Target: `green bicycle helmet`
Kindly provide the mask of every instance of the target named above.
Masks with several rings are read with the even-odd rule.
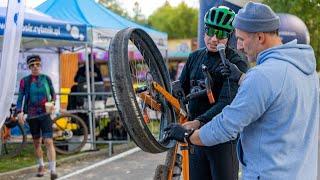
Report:
[[[225,6],[220,6],[218,7],[213,7],[206,13],[204,17],[204,21],[205,25],[211,27],[221,30],[229,32],[229,33],[233,31],[234,27],[232,25],[232,21],[233,21],[235,16],[235,12],[231,9]]]

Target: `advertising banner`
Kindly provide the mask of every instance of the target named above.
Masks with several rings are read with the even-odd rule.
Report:
[[[5,29],[3,33],[4,35],[2,47],[2,51],[0,63],[0,85],[1,83],[0,90],[0,127],[3,125],[5,118],[8,113],[9,108],[14,95],[14,85],[11,83],[16,80],[16,76],[19,52],[20,48],[20,44],[22,33],[22,29],[24,18],[25,4],[25,0],[12,0],[8,2],[8,6],[5,23]]]
[[[75,41],[86,41],[86,26],[84,25],[64,24],[64,23],[59,24],[59,23],[46,22],[42,22],[31,20],[25,20],[22,30],[22,36],[25,37],[38,37],[54,39],[68,40]],[[4,30],[5,26],[5,19],[4,17],[0,17],[0,35],[3,35]]]

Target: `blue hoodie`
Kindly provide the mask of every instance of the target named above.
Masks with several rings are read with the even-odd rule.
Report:
[[[309,45],[304,45],[298,44],[294,41],[265,50],[258,55],[257,62],[257,66],[249,70],[244,81],[242,83],[235,98],[232,103],[224,108],[222,112],[201,128],[199,136],[204,145],[210,146],[228,141],[237,137],[238,132],[240,135],[237,150],[239,160],[242,165],[243,174],[242,172],[243,179],[253,179],[284,180],[299,179],[316,180],[317,176],[318,125],[319,121],[319,80],[316,71],[316,64],[314,52]]]

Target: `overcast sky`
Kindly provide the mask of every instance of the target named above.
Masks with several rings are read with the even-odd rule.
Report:
[[[121,6],[121,7],[125,9],[130,13],[128,14],[132,15],[132,10],[135,2],[137,1],[140,5],[143,16],[144,15],[147,17],[156,9],[164,4],[165,0],[117,0]],[[181,2],[183,1],[187,3],[189,5],[187,6],[198,8],[199,6],[199,0],[169,0],[169,1],[172,6],[176,6]],[[26,0],[27,7],[35,7],[39,5],[45,1],[46,0]],[[1,3],[7,2],[7,0],[0,0]]]

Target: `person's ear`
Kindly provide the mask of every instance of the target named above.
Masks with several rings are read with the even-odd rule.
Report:
[[[261,32],[258,32],[257,34],[259,43],[261,44],[264,43],[264,42],[266,38],[265,33]]]

